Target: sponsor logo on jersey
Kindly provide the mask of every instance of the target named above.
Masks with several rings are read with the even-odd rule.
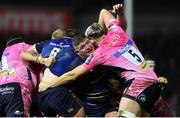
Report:
[[[2,95],[6,94],[10,94],[14,93],[14,89],[16,88],[7,86],[6,87],[0,88],[0,94]]]
[[[72,45],[60,43],[59,44],[51,42],[50,45],[60,47],[70,47]]]
[[[109,48],[114,46],[120,38],[120,36],[118,35],[114,35],[116,36],[112,39],[113,40],[109,42],[106,46],[106,48]]]
[[[118,58],[119,57],[124,53],[128,51],[129,51],[129,50],[133,43],[131,40],[128,40],[128,42],[113,55]]]

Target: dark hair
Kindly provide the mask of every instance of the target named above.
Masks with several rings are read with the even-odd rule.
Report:
[[[0,42],[0,57],[2,56],[4,49],[5,51],[6,46],[5,46],[6,44],[6,40],[5,39],[1,39]],[[1,58],[0,60],[1,62]]]
[[[17,36],[11,36],[10,38],[6,40],[6,47],[10,46],[17,43],[24,42],[26,41],[21,37]]]
[[[68,37],[74,38],[75,36],[80,35],[80,33],[77,29],[71,28],[65,30],[65,34],[64,35]]]
[[[86,37],[82,34],[77,34],[79,35],[76,35],[72,41],[73,45],[74,48],[78,46],[80,43],[84,41]]]
[[[92,38],[98,38],[102,36],[105,32],[103,31],[98,23],[94,23],[88,27],[85,32],[85,36]]]

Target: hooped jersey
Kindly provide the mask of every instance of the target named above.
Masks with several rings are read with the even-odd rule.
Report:
[[[79,65],[81,63],[81,59],[74,51],[74,49],[72,43],[72,39],[68,38],[62,38],[64,39],[51,40],[47,40],[40,43],[35,44],[36,51],[41,54],[42,57],[46,58],[50,56],[55,56],[56,60],[54,64],[49,68],[52,73],[57,76],[59,76],[72,69]]]
[[[0,85],[9,83],[13,82],[17,82],[23,84],[31,90],[36,89],[37,83],[37,76],[32,71],[28,71],[26,64],[27,64],[26,62],[22,60],[20,56],[21,52],[22,52],[28,49],[28,48],[32,46],[24,43],[19,43],[15,44],[6,48],[3,53],[1,60],[0,80]],[[31,76],[30,79],[32,80],[29,80],[29,76]]]
[[[91,71],[94,67],[98,65],[102,65],[113,66],[113,67],[121,69],[120,75],[127,80],[134,78],[139,79],[137,78],[143,79],[141,78],[149,79],[149,81],[157,81],[158,78],[157,77],[155,73],[152,69],[148,67],[141,53],[136,46],[133,40],[128,37],[127,35],[119,25],[119,21],[111,21],[107,27],[108,28],[108,32],[106,36],[104,38],[102,42],[92,55],[89,56],[86,61],[83,65],[87,70]]]
[[[110,79],[116,76],[115,75],[110,69],[103,66],[97,66],[93,71],[82,76],[74,83],[77,89],[75,92],[80,98],[83,102],[86,102],[96,104],[102,104],[104,105],[109,104],[110,101],[111,89]],[[117,76],[115,77],[119,78],[119,76]]]

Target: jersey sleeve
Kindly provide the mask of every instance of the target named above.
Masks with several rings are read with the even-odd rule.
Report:
[[[33,45],[25,44],[24,42],[23,49],[23,50],[27,50]]]
[[[36,43],[34,47],[35,47],[35,50],[39,53],[41,53],[44,45],[46,43],[44,42],[38,42],[40,43]]]
[[[120,28],[120,22],[114,19],[113,19],[109,21],[106,28],[108,29],[108,31],[116,30]]]
[[[114,25],[119,26],[120,26],[120,22],[119,21],[115,19],[113,19],[109,20],[109,22],[107,23],[107,27],[105,28],[108,28]]]
[[[99,53],[97,49],[93,54],[90,55],[82,65],[84,66],[86,70],[91,71],[97,66],[102,64],[104,61],[105,60],[103,54]]]

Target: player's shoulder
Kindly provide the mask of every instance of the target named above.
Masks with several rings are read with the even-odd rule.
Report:
[[[111,19],[107,24],[107,28],[109,28],[113,26],[120,26],[120,22],[119,21],[115,19]]]

